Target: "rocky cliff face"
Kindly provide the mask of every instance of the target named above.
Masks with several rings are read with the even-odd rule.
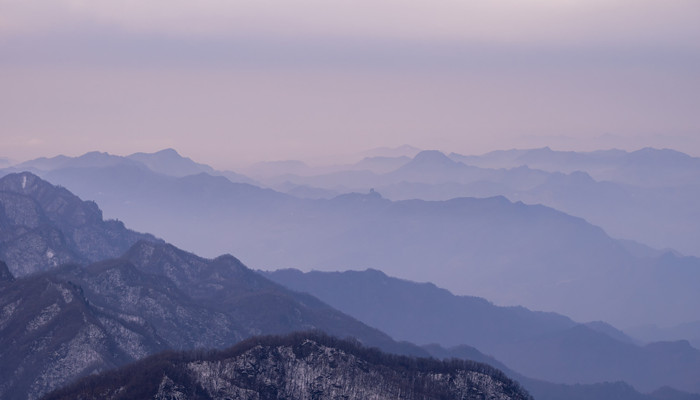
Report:
[[[6,264],[2,261],[0,261],[0,285],[14,281],[14,277],[9,270]]]
[[[65,189],[51,184],[28,172],[5,175],[0,180],[0,259],[5,261],[13,275],[17,277],[49,269],[65,263],[84,263],[117,257],[123,253],[138,240],[156,240],[153,236],[139,233],[126,229],[121,222],[113,220],[104,221],[100,210],[94,202],[82,200]]]
[[[80,287],[55,277],[43,275],[18,280],[11,284],[0,285],[0,399],[34,399],[42,394],[75,377],[118,366],[134,359],[133,352],[142,352],[141,357],[163,347],[154,342],[153,336],[136,331],[123,321],[101,312],[89,304]]]
[[[333,309],[311,296],[290,291],[270,281],[246,267],[230,255],[210,260],[201,258],[166,244],[140,241],[121,258],[86,265],[64,265],[42,273],[16,279],[0,266],[0,399],[32,399],[82,376],[116,367],[167,349],[223,348],[253,335],[266,334],[283,334],[301,330],[318,329],[343,337],[352,336],[366,344],[401,353],[428,354],[415,346],[397,343],[385,334]]]
[[[87,378],[71,386],[48,395],[45,399],[112,399],[135,398],[172,399],[319,399],[443,399],[486,400],[531,399],[518,385],[493,368],[478,363],[458,361],[450,363],[388,355],[347,342],[321,335],[308,333],[279,337],[254,338],[225,351],[203,355],[172,353],[156,356],[119,370]]]

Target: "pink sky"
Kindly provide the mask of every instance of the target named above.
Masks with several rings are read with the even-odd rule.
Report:
[[[478,153],[501,148],[549,146],[562,149],[672,147],[700,157],[700,3],[693,0],[631,0],[375,1],[239,1],[207,0],[199,2],[58,0],[49,4],[36,0],[4,0],[0,8],[0,157],[22,159],[59,154],[77,155],[94,149],[119,154],[173,147],[184,154],[224,169],[259,160],[312,159],[326,155],[349,154],[375,147],[407,145],[465,153]]]

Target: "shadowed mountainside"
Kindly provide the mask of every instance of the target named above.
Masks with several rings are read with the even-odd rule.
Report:
[[[491,355],[512,369],[528,377],[567,384],[624,381],[645,392],[668,386],[700,394],[700,351],[691,347],[687,342],[660,342],[638,347],[622,333],[601,322],[582,325],[560,315],[530,311],[521,307],[498,307],[480,298],[453,295],[447,291],[427,283],[421,284],[389,277],[379,271],[313,272],[306,273],[296,270],[280,270],[264,274],[270,278],[292,289],[308,292],[340,310],[399,339],[419,343],[437,343],[446,347],[467,344]]]
[[[486,365],[464,361],[443,362],[426,359],[415,359],[385,354],[347,342],[316,334],[300,333],[290,336],[253,338],[224,351],[212,352],[206,354],[168,353],[157,355],[119,370],[84,379],[66,388],[47,395],[45,399],[187,398],[192,399],[282,399],[393,398],[425,400],[455,398],[467,400],[524,400],[532,398],[514,382],[498,371]]]
[[[3,313],[0,325],[0,358],[2,362],[0,396],[7,399],[33,398],[49,389],[55,388],[77,377],[123,364],[166,349],[221,348],[253,335],[287,333],[300,330],[317,329],[342,337],[353,336],[363,343],[397,353],[424,355],[428,353],[412,345],[395,343],[390,337],[339,312],[309,295],[292,292],[248,269],[230,255],[211,260],[203,259],[165,244],[140,241],[122,258],[95,263],[87,266],[67,265],[39,274],[4,282],[0,287],[0,309]]]

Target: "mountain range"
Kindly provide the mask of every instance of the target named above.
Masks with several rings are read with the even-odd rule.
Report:
[[[300,330],[319,329],[342,337],[351,336],[368,345],[403,354],[428,355],[425,351],[415,346],[397,343],[385,334],[337,311],[309,295],[290,291],[250,270],[232,256],[205,259],[183,251],[161,241],[143,239],[136,242],[121,257],[109,259],[113,248],[92,248],[96,257],[104,249],[103,260],[81,266],[78,259],[40,271],[15,277],[4,263],[0,269],[0,383],[0,398],[34,398],[77,377],[121,365],[167,349],[221,348],[253,335],[286,333]],[[50,207],[59,200],[73,196],[64,189],[53,186],[28,173],[8,175],[3,180],[6,189],[13,188],[23,196],[4,196],[1,203],[4,210],[14,210],[20,215],[36,212],[51,221],[59,220],[64,208]],[[135,233],[124,229],[116,242],[127,242]],[[75,226],[57,225],[56,233],[65,236]],[[109,232],[110,226],[93,219],[94,228]],[[53,231],[44,231],[41,237],[51,235]]]
[[[626,183],[646,187],[666,187],[697,183],[700,178],[700,159],[675,150],[665,149],[644,148],[630,152],[615,149],[588,152],[558,151],[546,147],[537,149],[496,151],[478,156],[467,156],[451,153],[450,158],[472,165],[491,168],[510,168],[524,165],[545,171],[570,173],[576,171],[584,171],[598,180]]]
[[[205,260],[146,234],[120,257],[83,265],[65,264],[15,278],[4,263],[0,263],[0,382],[0,395],[4,398],[34,398],[77,377],[106,370],[166,349],[185,349],[197,347],[222,348],[250,335],[320,329],[340,337],[353,336],[365,345],[375,346],[394,353],[441,357],[467,357],[502,366],[499,362],[471,347],[462,345],[447,349],[437,346],[418,347],[392,338],[332,308],[311,295],[290,291],[250,270],[230,255]],[[21,196],[3,198],[2,208],[27,213],[26,207],[54,222],[62,208],[44,208],[43,204],[55,204],[49,200],[67,197],[65,189],[53,186],[28,173],[7,175],[7,193],[15,192],[35,201],[31,203]],[[640,394],[625,384],[559,385],[524,377],[504,367],[510,376],[522,381],[542,399],[567,398],[595,399],[610,397],[627,400],[662,398]],[[569,318],[540,313],[531,314],[545,317],[539,323],[546,325],[549,319],[569,324]],[[662,392],[668,399],[684,395],[671,389]],[[598,325],[596,329],[615,335],[613,328]],[[94,220],[94,229],[109,229]],[[58,233],[67,236],[61,225],[56,225]],[[26,190],[34,185],[44,190]],[[529,311],[521,309],[519,314],[530,315]],[[482,324],[489,319],[474,319]],[[133,231],[123,231],[127,238]],[[40,203],[35,196],[45,199]]]
[[[429,283],[423,284],[392,278],[377,270],[334,272],[307,272],[287,269],[264,273],[267,277],[294,290],[310,293],[332,306],[398,339],[420,344],[436,343],[446,348],[467,344],[493,357],[526,377],[561,383],[590,383],[624,381],[631,384],[640,391],[649,392],[666,385],[691,392],[700,393],[700,351],[690,346],[687,341],[661,342],[639,345],[623,333],[602,322],[579,324],[564,316],[551,313],[534,312],[522,307],[498,307],[482,298],[454,295]]]
[[[261,176],[259,180],[271,188],[302,197],[325,198],[348,192],[365,192],[372,187],[390,200],[422,199],[427,200],[446,200],[458,197],[489,197],[502,195],[513,201],[522,201],[528,204],[543,204],[582,218],[605,229],[613,237],[638,241],[656,248],[672,248],[688,255],[700,256],[696,244],[700,238],[700,215],[695,204],[700,195],[700,159],[672,150],[643,149],[633,152],[614,150],[588,153],[558,152],[546,148],[541,149],[495,152],[480,156],[464,156],[453,153],[447,155],[438,151],[423,151],[412,157],[372,157],[351,165],[300,172],[290,171],[273,176]]]
[[[670,252],[657,251],[639,244],[613,239],[601,229],[583,220],[544,206],[512,202],[503,197],[481,198],[459,198],[443,201],[406,200],[390,202],[375,191],[365,194],[344,194],[329,200],[300,199],[293,196],[203,173],[177,178],[132,165],[130,159],[121,164],[100,167],[62,168],[45,172],[44,177],[100,204],[108,216],[118,217],[139,231],[151,232],[177,245],[211,257],[224,253],[233,253],[255,268],[295,267],[304,269],[339,270],[371,267],[380,269],[392,275],[417,281],[431,281],[458,294],[478,295],[502,305],[522,305],[535,309],[560,312],[582,321],[603,320],[624,328],[648,324],[671,325],[700,320],[697,286],[700,281],[700,260]],[[433,153],[419,153],[416,158],[428,162],[437,157],[447,165],[454,162]]]

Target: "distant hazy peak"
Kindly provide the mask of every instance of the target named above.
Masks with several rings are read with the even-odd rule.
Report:
[[[155,154],[170,155],[181,157],[181,156],[175,149],[171,148],[166,148],[153,153],[151,154]],[[138,154],[145,154],[143,153],[135,153]]]
[[[43,157],[23,162],[15,166],[18,169],[34,169],[42,171],[49,171],[64,168],[82,168],[93,167],[97,168],[104,167],[108,167],[118,165],[128,165],[142,168],[146,168],[142,163],[120,156],[110,154],[106,152],[92,151],[76,157],[70,157],[61,155],[49,158]]]
[[[418,153],[413,159],[414,161],[419,162],[437,162],[451,164],[455,164],[455,162],[442,152],[438,150],[425,150]]]
[[[129,158],[133,158],[156,157],[161,158],[180,159],[185,159],[190,160],[190,158],[181,156],[175,149],[171,148],[167,148],[152,153],[140,152],[134,153],[125,157]]]
[[[67,162],[73,161],[77,163],[77,166],[83,166],[98,167],[109,166],[117,164],[123,164],[134,165],[143,167],[142,165],[134,161],[121,156],[115,155],[106,152],[92,151],[77,157],[72,158],[68,158]],[[75,166],[71,164],[67,166]]]
[[[647,147],[627,154],[627,160],[640,164],[644,163],[651,167],[661,166],[670,167],[677,167],[684,166],[689,167],[700,168],[700,158],[694,157],[682,152],[671,149],[658,149]]]
[[[168,148],[152,153],[147,153],[141,152],[132,154],[124,158],[132,160],[143,164],[151,170],[158,173],[179,177],[201,173],[214,173],[215,171],[211,166],[204,164],[198,163],[187,157],[181,156],[175,149]]]
[[[111,155],[107,152],[101,152],[96,150],[94,151],[90,151],[85,153],[77,158],[82,158],[80,157],[89,158],[93,158],[110,157]]]
[[[641,154],[639,155],[648,154],[665,154],[678,156],[691,157],[687,154],[673,149],[663,148],[659,149],[651,147],[645,147],[629,153],[630,154]]]

